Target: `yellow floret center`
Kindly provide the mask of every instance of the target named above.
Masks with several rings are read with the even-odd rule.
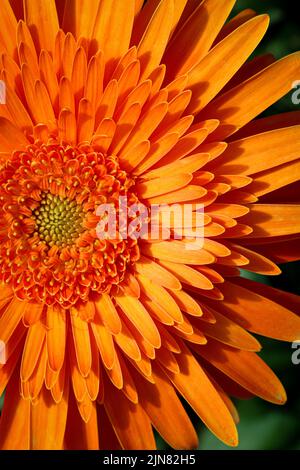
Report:
[[[44,192],[39,206],[34,212],[34,216],[36,223],[36,232],[41,240],[51,247],[55,245],[60,247],[64,247],[73,244],[80,234],[84,229],[82,225],[84,214],[82,207],[75,201],[70,200],[57,195],[53,195],[48,192]]]

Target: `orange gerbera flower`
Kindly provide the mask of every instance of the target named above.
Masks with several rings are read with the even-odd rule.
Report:
[[[237,413],[230,397],[259,397],[279,405],[286,401],[285,390],[274,374],[259,357],[260,344],[249,332],[289,341],[300,339],[299,298],[240,277],[240,269],[276,276],[280,271],[275,262],[299,259],[300,217],[299,193],[300,155],[299,111],[252,120],[291,89],[292,83],[300,77],[300,57],[298,52],[276,62],[270,55],[248,60],[267,29],[269,17],[246,10],[227,22],[234,0],[148,0],[143,8],[143,0],[1,0],[0,61],[1,79],[6,88],[6,104],[0,105],[0,282],[0,338],[6,345],[7,362],[0,367],[0,395],[7,389],[0,422],[0,447],[4,449],[155,449],[153,427],[175,448],[196,448],[198,438],[177,394],[191,405],[208,428],[227,444],[237,445]],[[135,205],[200,203],[205,207],[203,219],[204,247],[191,249],[187,238],[166,240],[129,238],[101,239],[97,236],[98,206],[109,202],[117,206],[120,195]],[[172,235],[182,227],[173,221]]]

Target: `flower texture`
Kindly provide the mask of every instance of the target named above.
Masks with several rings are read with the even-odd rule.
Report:
[[[230,397],[250,398],[254,395],[280,405],[287,399],[282,384],[257,354],[262,346],[251,333],[288,341],[300,339],[299,298],[240,276],[240,269],[267,275],[280,274],[277,263],[299,259],[300,207],[299,203],[300,111],[262,118],[257,116],[290,90],[293,82],[300,77],[300,57],[297,52],[277,62],[270,54],[249,59],[267,30],[269,18],[247,9],[228,21],[234,0],[147,0],[94,0],[1,0],[0,61],[1,79],[6,88],[6,102],[0,106],[0,338],[6,346],[7,363],[0,365],[0,396],[6,390],[0,425],[0,448],[9,449],[155,449],[153,427],[175,449],[197,448],[197,435],[179,397],[183,397],[209,429],[228,445],[237,446],[237,412]],[[188,236],[181,239],[103,238],[97,237],[98,206],[109,203],[117,206],[120,195],[133,204],[203,204],[203,247],[191,248]],[[181,228],[173,219],[171,235]]]

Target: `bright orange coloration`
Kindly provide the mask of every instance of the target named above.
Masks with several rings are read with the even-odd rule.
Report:
[[[0,196],[3,207],[1,217],[5,224],[1,237],[1,281],[12,286],[15,296],[22,300],[43,302],[47,305],[59,305],[66,309],[88,301],[93,293],[110,292],[112,286],[118,285],[123,280],[127,270],[139,257],[138,243],[130,238],[126,241],[116,240],[112,243],[97,238],[96,227],[100,218],[94,214],[100,204],[111,203],[118,203],[118,196],[126,196],[130,205],[138,200],[132,192],[133,180],[120,168],[117,157],[105,155],[87,144],[75,148],[53,142],[46,144],[38,143],[27,147],[27,152],[15,152],[3,167],[0,176],[1,185]]]
[[[5,449],[155,449],[153,426],[174,448],[196,448],[198,438],[177,394],[189,403],[209,429],[228,445],[237,445],[237,413],[230,397],[259,397],[280,405],[287,399],[282,385],[265,363],[256,355],[261,346],[251,332],[290,342],[300,338],[299,298],[240,277],[240,268],[267,275],[281,273],[275,263],[299,259],[300,210],[299,199],[300,111],[256,120],[256,116],[288,92],[300,73],[300,57],[297,52],[277,62],[269,56],[248,60],[267,29],[268,18],[248,10],[227,22],[234,0],[148,0],[144,8],[141,0],[1,0],[0,71],[7,88],[6,105],[0,105],[0,339],[6,343],[8,362],[0,367],[0,396],[6,388],[5,402],[0,421],[0,448]],[[96,207],[105,202],[116,202],[121,194],[128,197],[129,203],[204,203],[204,248],[191,250],[186,240],[98,240]]]

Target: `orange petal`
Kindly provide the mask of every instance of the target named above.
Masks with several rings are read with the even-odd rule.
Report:
[[[201,168],[209,161],[209,154],[202,153],[204,154],[194,154],[172,163],[168,165],[164,165],[149,171],[143,174],[143,178],[147,179],[151,179],[159,177],[163,177],[172,174],[172,175],[183,172],[186,173],[193,173]]]
[[[15,369],[19,362],[19,359],[22,353],[23,345],[22,341],[19,345],[17,345],[16,349],[10,353],[9,357],[7,357],[6,358],[6,363],[0,367],[0,396],[2,396],[8,384]],[[19,370],[19,366],[17,369],[18,372],[18,376],[20,376]],[[8,350],[7,352],[7,356],[8,356]]]
[[[256,352],[261,350],[261,347],[258,341],[251,335],[237,324],[228,319],[226,316],[222,315],[215,310],[210,308],[216,320],[216,323],[210,324],[206,322],[201,325],[201,329],[204,334],[232,347],[248,351],[252,351]]]
[[[136,124],[140,116],[141,112],[141,105],[137,102],[133,102],[122,112],[117,122],[116,132],[115,133],[110,147],[110,151],[116,154],[121,150],[128,137]],[[125,152],[123,159],[124,159],[130,154]],[[141,145],[140,141],[137,145]]]
[[[92,57],[88,65],[87,78],[85,85],[84,97],[90,101],[95,108],[98,102],[103,91],[104,64],[103,52],[99,51],[97,55]],[[90,9],[85,10],[88,11],[90,15]]]
[[[36,450],[41,450],[45,449],[52,450],[62,450],[66,425],[68,405],[68,388],[66,385],[63,397],[60,403],[56,405],[49,392],[44,387],[37,403],[31,406],[31,430],[30,434],[31,440],[31,449]],[[47,432],[41,432],[41,429],[45,430]]]
[[[233,0],[228,1],[222,0],[206,0],[196,6],[194,11],[180,30],[175,34],[170,46],[164,58],[164,62],[166,62],[170,71],[168,76],[174,76],[182,74],[189,70],[207,53],[229,14],[234,4]]]
[[[154,320],[156,320],[161,323],[165,325],[172,325],[176,322],[175,321],[164,308],[160,305],[147,298],[146,296],[142,295],[142,299],[141,299],[143,304]]]
[[[103,321],[103,322],[107,327],[113,334],[118,334],[121,330],[121,322],[119,316],[109,295],[107,294],[102,294],[98,301],[95,302],[96,311]]]
[[[165,261],[160,261],[160,264],[166,268],[176,276],[180,281],[199,288],[202,289],[209,290],[213,288],[213,285],[209,278],[204,275],[198,271],[189,266],[182,264]]]
[[[194,346],[198,353],[211,363],[214,366],[219,369],[233,380],[251,392],[267,401],[277,404],[283,404],[286,400],[286,395],[283,386],[275,375],[271,370],[255,353],[246,351],[237,350],[219,343],[211,338],[207,345],[201,346]]]
[[[165,441],[167,441],[174,449],[192,449],[197,447],[197,436],[191,422],[186,413],[173,387],[167,378],[157,366],[153,372],[155,380],[155,385],[149,383],[136,376],[136,382],[138,386],[140,402],[146,412],[150,418],[153,424]]]
[[[222,94],[210,103],[203,111],[203,116],[206,120],[211,117],[220,120],[221,124],[217,130],[211,136],[211,140],[221,140],[235,132],[254,118],[284,95],[289,92],[295,76],[299,75],[300,63],[300,58],[299,53],[294,53],[278,61],[226,93]],[[242,108],[239,103],[243,103]],[[199,118],[202,117],[200,112]]]
[[[24,313],[24,309],[28,308],[27,305],[31,305],[24,302],[18,300],[14,297],[5,310],[0,319],[0,339],[6,344],[10,338],[20,322]]]
[[[124,380],[124,384],[122,390],[124,394],[132,403],[137,404],[138,402],[138,395],[135,383],[130,372],[126,365],[125,361],[122,356],[121,354],[119,358],[119,359],[122,370],[122,372]]]
[[[117,303],[128,318],[141,334],[156,348],[160,347],[161,343],[159,333],[153,321],[148,313],[140,301],[136,298],[122,295],[117,295],[115,299]]]
[[[243,223],[250,225],[253,229],[252,233],[248,235],[248,237],[255,238],[263,238],[273,236],[280,236],[296,234],[300,232],[300,205],[292,204],[256,204],[251,206],[250,212],[243,219]]]
[[[148,450],[153,449],[156,447],[150,421],[140,404],[133,404],[126,398],[122,392],[117,390],[106,379],[105,388],[105,392],[108,398],[105,402],[104,406],[112,426],[123,448],[130,450]],[[117,408],[114,403],[119,403]]]
[[[91,323],[91,327],[99,350],[101,355],[102,360],[106,368],[112,369],[115,359],[115,350],[113,341],[111,333],[107,329],[100,321],[95,321]]]
[[[47,338],[46,336],[48,358],[49,364],[53,371],[59,371],[63,364],[65,356],[66,338],[66,317],[63,311],[50,307],[48,307],[47,314]]]
[[[222,28],[215,41],[215,44],[221,41],[222,40],[242,24],[244,23],[255,16],[256,16],[256,12],[249,8],[244,10],[243,10],[239,13],[226,22]]]
[[[227,281],[222,287],[225,298],[221,307],[223,312],[233,320],[249,330],[262,335],[286,341],[295,341],[300,338],[300,318],[289,310],[281,305],[268,299],[263,296],[243,287]]]
[[[134,170],[134,174],[141,175],[147,170],[153,166],[162,159],[162,157],[168,153],[174,146],[180,137],[178,132],[168,133],[164,135],[160,138],[151,144],[150,150],[143,160],[139,164]]]
[[[93,0],[91,3],[90,0],[65,0],[64,12],[63,19],[62,27],[64,31],[69,31],[77,38],[81,37],[85,37],[90,39],[92,36],[95,20],[98,11],[100,0]]]
[[[177,304],[173,299],[166,289],[159,285],[153,282],[149,279],[143,275],[138,274],[137,278],[142,290],[147,297],[164,309],[167,313],[174,321],[181,322],[182,320],[182,316],[179,308]]]
[[[17,21],[13,10],[10,4],[9,0],[4,0],[1,5],[1,27],[0,38],[1,50],[3,45],[10,55],[13,56],[16,48],[15,46],[16,42],[15,34],[17,27]]]
[[[266,194],[270,193],[300,180],[300,164],[298,158],[296,161],[272,168],[255,175],[253,182],[249,187],[249,191],[257,196],[262,196]]]
[[[192,102],[187,109],[187,113],[196,114],[210,102],[233,76],[258,45],[265,33],[269,23],[269,19],[267,15],[260,15],[250,20],[238,28],[222,41],[215,46],[189,73],[188,86],[193,91],[193,98]],[[203,84],[207,84],[204,88]]]
[[[215,261],[215,257],[205,250],[192,250],[190,245],[189,248],[186,243],[182,241],[173,240],[175,241],[166,241],[149,244],[145,244],[142,248],[143,254],[166,261],[186,264],[195,265],[209,264]]]
[[[125,323],[123,321],[122,326],[122,330],[121,332],[114,336],[114,340],[116,343],[125,354],[133,360],[138,362],[141,358],[141,353],[138,345],[136,341],[133,337],[131,333]]]
[[[94,129],[95,119],[91,103],[86,99],[82,99],[79,104],[78,115],[77,130],[78,128],[78,143],[90,141],[92,137]]]
[[[16,147],[20,150],[24,149],[29,143],[25,136],[14,124],[4,117],[0,117],[0,143],[2,152],[10,152],[15,151]]]
[[[298,125],[300,120],[300,111],[289,111],[291,112],[282,113],[262,118],[259,118],[251,121],[240,129],[230,140],[234,140],[241,139],[257,134],[264,133],[273,130],[291,126]]]
[[[77,311],[72,308],[71,313],[71,321],[72,329],[75,351],[79,369],[82,375],[85,377],[88,375],[91,369],[91,363],[92,359],[91,356],[90,335],[88,327],[88,323],[80,318]]]
[[[127,152],[137,144],[142,141],[147,140],[151,135],[157,126],[161,121],[167,113],[168,105],[166,102],[162,102],[152,107],[141,116],[136,126],[130,135],[121,152],[120,156]]]
[[[36,46],[39,50],[44,49],[53,52],[55,43],[55,38],[59,28],[58,18],[56,9],[55,0],[24,0],[24,10],[26,23],[29,27]]]
[[[92,401],[96,400],[99,393],[100,383],[102,379],[101,375],[101,371],[99,361],[99,352],[95,341],[91,338],[92,363],[91,371],[86,379],[86,386],[89,397]]]
[[[181,188],[187,185],[192,179],[192,175],[183,173],[178,175],[166,177],[167,178],[159,178],[144,182],[139,183],[136,185],[136,189],[142,198],[150,198],[164,194],[168,193]]]
[[[179,291],[171,291],[170,293],[173,298],[176,302],[180,309],[190,315],[195,316],[197,317],[202,316],[203,313],[201,308],[197,302],[188,294],[185,291],[181,290]]]
[[[173,374],[167,371],[167,374],[179,392],[188,402],[206,425],[217,437],[228,445],[232,446],[236,446],[238,442],[237,431],[233,419],[221,397],[210,381],[202,368],[188,349],[182,344],[182,352],[177,358],[181,372],[178,374]],[[206,346],[199,346],[199,348],[206,348]]]
[[[22,381],[27,381],[32,374],[39,358],[40,353],[43,346],[44,340],[46,334],[46,330],[42,322],[39,321],[30,327],[27,334],[22,357],[21,370],[20,372]]]
[[[246,270],[260,274],[271,275],[277,275],[281,273],[281,271],[277,265],[268,259],[264,256],[256,252],[251,250],[247,247],[242,247],[238,245],[230,245],[238,251],[238,252],[243,255],[248,259],[249,263],[245,267]]]
[[[132,29],[134,17],[135,4],[135,0],[129,0],[125,3],[117,0],[101,0],[98,12],[95,20],[95,24],[93,33],[93,37],[97,42],[99,47],[103,50],[106,62],[106,73],[108,77],[114,69],[117,64],[118,59],[128,50]]]
[[[206,138],[209,132],[207,128],[203,128],[200,125],[199,129],[191,129],[191,132],[183,136],[167,155],[163,158],[162,162],[164,165],[169,164],[178,160],[184,157],[194,151]]]
[[[146,257],[141,257],[135,266],[136,271],[140,274],[147,277],[152,281],[164,287],[177,290],[181,289],[181,285],[176,276],[175,276],[161,266],[156,263],[152,260]]]
[[[34,402],[35,402],[44,386],[45,378],[46,374],[47,360],[47,352],[45,340],[42,345],[40,354],[38,359],[34,370],[28,381],[28,390],[29,398]],[[26,381],[22,384],[26,385]]]
[[[159,65],[167,44],[173,25],[174,4],[173,0],[163,0],[158,6],[146,28],[138,46],[138,58],[140,59],[142,70],[141,78],[148,78],[149,74],[155,67]]]
[[[150,148],[151,145],[149,140],[146,140],[139,143],[134,147],[124,154],[122,156],[120,159],[122,163],[122,167],[127,171],[130,172],[144,160],[149,152]]]
[[[0,420],[0,450],[30,450],[30,411],[31,405],[29,400],[24,400],[19,393],[19,372],[17,369],[8,385]]]
[[[77,140],[77,126],[75,116],[73,112],[67,108],[63,108],[59,114],[58,125],[59,138],[62,143],[67,142],[74,145]]]
[[[73,393],[70,392],[68,407],[68,411],[67,424],[65,434],[65,449],[70,450],[99,450],[99,440],[96,404],[92,406],[90,419],[88,423],[85,423],[78,411],[78,406],[74,397]],[[74,433],[74,428],[77,431]]]
[[[299,158],[300,141],[299,134],[300,126],[292,126],[281,129],[274,130],[230,143],[220,159],[218,159],[218,164],[213,164],[214,174],[226,174],[237,173],[240,175],[251,175],[292,161]]]
[[[175,204],[180,202],[184,202],[196,200],[201,198],[206,195],[207,191],[203,187],[191,184],[181,189],[176,190],[163,195],[149,198],[148,201],[151,204],[157,205],[170,204]]]

